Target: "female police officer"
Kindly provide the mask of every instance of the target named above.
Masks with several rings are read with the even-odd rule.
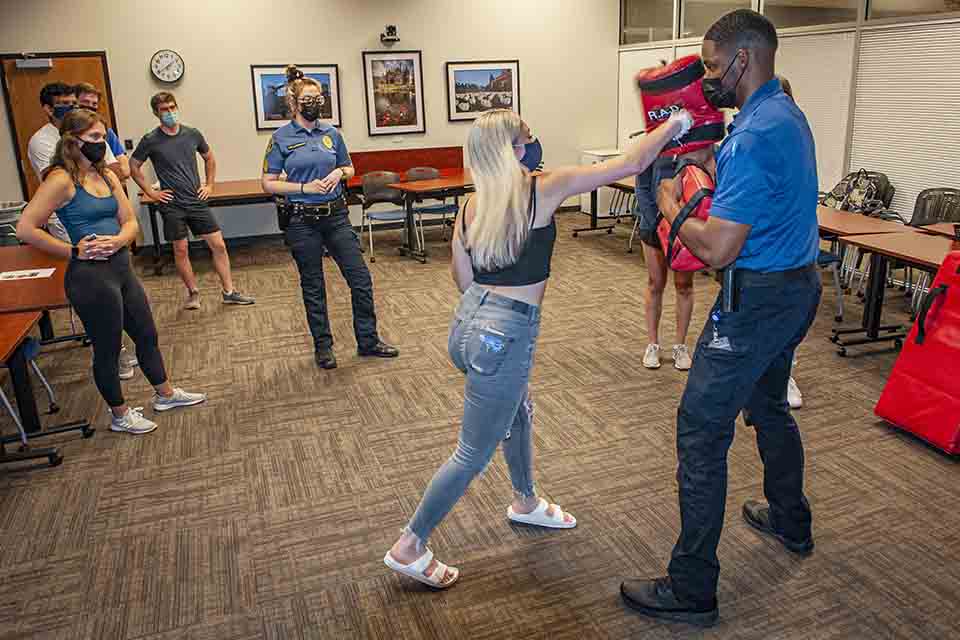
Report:
[[[315,342],[315,360],[322,369],[336,368],[336,360],[332,350],[333,341],[327,311],[322,259],[325,247],[335,260],[351,290],[355,336],[360,356],[396,357],[399,351],[380,340],[377,332],[371,277],[361,253],[358,240],[349,222],[342,182],[355,174],[341,134],[333,127],[318,121],[324,101],[321,85],[292,65],[286,68],[287,83],[286,98],[293,120],[273,133],[264,158],[262,184],[265,192],[286,196],[285,203],[279,205],[281,226],[298,267],[308,323]],[[286,180],[281,180],[280,173],[286,173]]]

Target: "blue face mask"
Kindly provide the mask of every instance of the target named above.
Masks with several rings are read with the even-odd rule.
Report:
[[[164,126],[173,128],[178,123],[179,119],[179,115],[178,111],[168,111],[161,114],[161,121]]]
[[[53,107],[53,116],[56,120],[60,120],[62,121],[65,116],[72,111],[77,108],[76,105],[66,104],[64,105],[57,105]]]
[[[537,138],[533,142],[524,145],[525,149],[524,155],[520,163],[531,171],[541,170],[543,167],[542,158],[543,160],[543,152],[541,144]]]

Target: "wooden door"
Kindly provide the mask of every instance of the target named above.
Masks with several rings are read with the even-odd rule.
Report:
[[[22,69],[17,67],[17,60],[22,58],[22,54],[1,54],[2,66],[0,73],[7,105],[8,115],[15,142],[6,143],[16,145],[16,152],[24,198],[29,200],[40,183],[27,156],[27,147],[31,136],[49,120],[39,101],[40,90],[48,83],[58,81],[73,85],[84,81],[92,84],[103,92],[99,107],[101,113],[116,131],[115,118],[105,51],[76,53],[34,54],[35,58],[52,58],[53,66],[47,69]]]

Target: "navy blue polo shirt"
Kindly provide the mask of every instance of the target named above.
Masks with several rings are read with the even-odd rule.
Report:
[[[783,271],[811,264],[816,260],[819,248],[817,215],[818,181],[814,139],[806,118],[791,98],[783,92],[779,80],[774,78],[753,93],[733,120],[717,155],[717,186],[710,210],[712,216],[751,226],[748,236],[735,263],[736,267],[763,272]]]
[[[316,179],[322,179],[336,168],[353,165],[340,132],[333,126],[320,123],[313,129],[306,129],[293,120],[272,133],[264,158],[263,173],[268,174],[277,174],[286,173],[287,180],[294,183],[307,183]],[[325,203],[336,199],[343,195],[344,185],[342,181],[334,190],[326,194],[291,194],[288,199],[295,202],[314,203]]]

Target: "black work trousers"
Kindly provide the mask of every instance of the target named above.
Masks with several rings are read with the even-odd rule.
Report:
[[[359,241],[349,222],[345,207],[342,212],[309,223],[297,217],[291,219],[285,232],[286,242],[290,247],[299,271],[303,298],[309,327],[314,340],[315,349],[330,348],[333,342],[328,315],[323,264],[324,248],[329,252],[350,287],[354,330],[358,348],[362,350],[374,347],[378,341],[377,325],[374,305],[372,279],[361,252]]]
[[[790,412],[786,395],[794,353],[813,322],[821,295],[820,277],[814,266],[773,274],[741,271],[737,288],[738,308],[733,313],[723,313],[719,296],[699,338],[677,418],[678,485],[682,528],[668,568],[675,594],[688,601],[706,605],[714,601],[719,576],[718,545],[723,524],[727,487],[727,453],[733,439],[735,420],[741,409],[754,427],[764,470],[763,486],[773,526],[790,539],[805,540],[811,536],[812,515],[803,491],[804,451],[798,427]]]
[[[110,407],[123,406],[124,401],[119,374],[119,356],[122,344],[122,332],[126,332],[134,342],[139,365],[150,384],[157,386],[168,381],[159,347],[157,330],[145,291],[131,268],[128,249],[123,248],[105,261],[71,260],[65,275],[65,291],[68,299],[80,318],[93,347],[94,357],[93,372],[96,386]]]

